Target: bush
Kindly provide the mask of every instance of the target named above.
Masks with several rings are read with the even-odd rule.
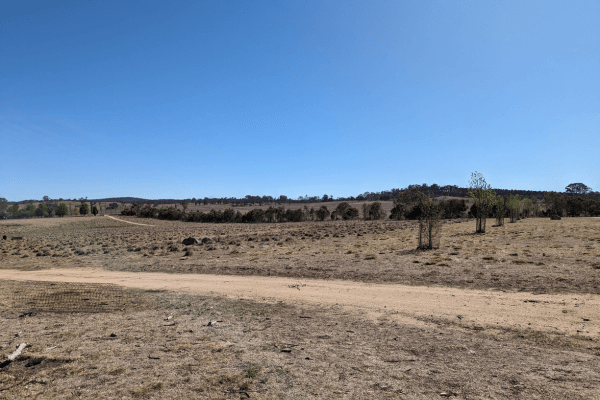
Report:
[[[441,213],[441,218],[446,219],[460,218],[464,215],[468,208],[466,204],[465,200],[450,199],[452,200],[443,200],[439,202]]]
[[[385,218],[385,212],[380,202],[375,202],[369,205],[363,203],[363,218],[366,220],[377,220]]]
[[[323,221],[329,217],[330,215],[330,213],[327,207],[325,206],[321,206],[316,212],[317,219],[321,221]]]
[[[347,206],[349,207],[345,208],[342,218],[345,220],[353,220],[358,218],[359,216],[359,211],[355,207]]]
[[[401,220],[405,218],[405,206],[403,202],[399,199],[394,199],[393,202],[394,205],[391,211],[390,217],[388,218],[395,220]]]
[[[347,202],[343,202],[339,203],[335,210],[336,219],[339,215],[340,216],[343,218],[344,218],[344,214],[346,210],[346,209],[350,207],[350,204]]]

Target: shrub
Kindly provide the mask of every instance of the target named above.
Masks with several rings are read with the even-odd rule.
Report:
[[[335,210],[336,218],[340,215],[343,219],[344,218],[344,214],[346,209],[350,207],[350,204],[347,202],[342,202],[340,203],[339,203]]]
[[[330,213],[327,207],[325,206],[321,206],[316,212],[317,219],[321,221],[323,221],[330,216]]]
[[[385,212],[380,202],[375,202],[369,205],[365,203],[363,205],[363,218],[366,220],[377,220],[385,218]]]
[[[342,218],[345,220],[353,220],[358,218],[359,216],[359,210],[354,207],[348,206],[350,207],[345,208]]]

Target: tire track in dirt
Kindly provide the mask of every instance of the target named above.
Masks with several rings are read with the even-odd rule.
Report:
[[[474,325],[490,328],[529,329],[554,333],[585,336],[597,340],[600,334],[600,296],[591,294],[547,294],[535,295],[531,293],[469,290],[455,288],[411,286],[392,284],[374,284],[337,280],[300,280],[292,278],[214,275],[108,271],[100,269],[81,268],[32,271],[0,270],[0,279],[100,283],[110,283],[132,288],[144,289],[165,290],[192,294],[217,295],[261,301],[282,301],[294,304],[319,305],[338,305],[351,310],[362,310],[375,320],[383,315],[402,323],[421,325],[428,319],[441,319]]]
[[[144,224],[127,221],[120,219],[107,215],[106,216],[106,217],[120,222],[136,225],[145,226],[150,226],[152,227],[156,225],[154,225]]]

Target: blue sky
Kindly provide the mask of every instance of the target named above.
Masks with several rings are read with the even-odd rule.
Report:
[[[600,2],[596,1],[220,1],[23,1],[0,4],[0,196],[13,201],[22,199],[128,196],[149,198],[242,197],[247,194],[297,197],[304,194],[343,196],[402,187],[415,183],[467,185],[471,171],[480,171],[494,188],[562,191],[568,183],[581,182],[600,190]]]

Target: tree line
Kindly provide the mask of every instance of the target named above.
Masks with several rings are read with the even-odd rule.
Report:
[[[16,218],[33,218],[31,217],[47,218],[56,216],[63,217],[66,215],[84,215],[91,214],[95,216],[100,212],[100,205],[95,202],[88,203],[85,199],[81,199],[79,205],[67,204],[58,200],[50,200],[48,196],[44,196],[43,200],[38,203],[37,207],[30,203],[23,208],[20,208],[19,203],[9,205],[5,198],[0,198],[0,218],[5,218],[9,217]]]
[[[361,210],[349,206],[348,201],[344,200],[334,209],[330,211],[326,205],[319,208],[305,206],[296,210],[286,209],[282,204],[301,202],[311,203],[332,201],[334,197],[327,195],[320,197],[300,196],[299,200],[292,200],[283,195],[276,199],[270,196],[247,196],[243,199],[230,198],[231,202],[240,199],[241,203],[229,203],[220,198],[218,203],[235,205],[254,204],[272,204],[267,210],[254,209],[245,213],[232,210],[201,212],[187,212],[188,204],[215,204],[217,199],[192,200],[173,200],[177,205],[159,209],[160,203],[136,198],[111,198],[135,200],[133,206],[121,210],[122,214],[174,220],[188,220],[200,222],[291,222],[333,219],[358,219],[362,211],[363,219],[381,219],[387,217],[378,199],[393,199],[393,206],[389,219],[419,219],[422,213],[418,194],[426,194],[431,197],[463,195],[471,198],[474,204],[469,210],[463,198],[438,201],[440,218],[445,219],[483,216],[492,217],[502,222],[506,216],[513,221],[520,218],[555,215],[560,216],[600,216],[600,196],[590,188],[582,183],[574,183],[567,185],[564,192],[543,192],[540,198],[534,191],[518,191],[508,192],[502,189],[492,189],[479,174],[476,173],[465,192],[456,186],[412,185],[404,189],[393,189],[389,192],[367,193],[348,199],[352,201],[365,201]],[[23,209],[18,203],[9,204],[4,198],[0,198],[0,218],[10,217],[15,218],[46,217],[70,215],[96,215],[102,211],[101,204],[98,200],[79,199],[80,205],[66,204],[61,199],[52,200],[45,196],[36,208],[29,200]],[[110,210],[119,210],[119,202],[113,202],[104,208]],[[182,210],[176,207],[181,204]],[[531,192],[531,196],[523,195]]]

